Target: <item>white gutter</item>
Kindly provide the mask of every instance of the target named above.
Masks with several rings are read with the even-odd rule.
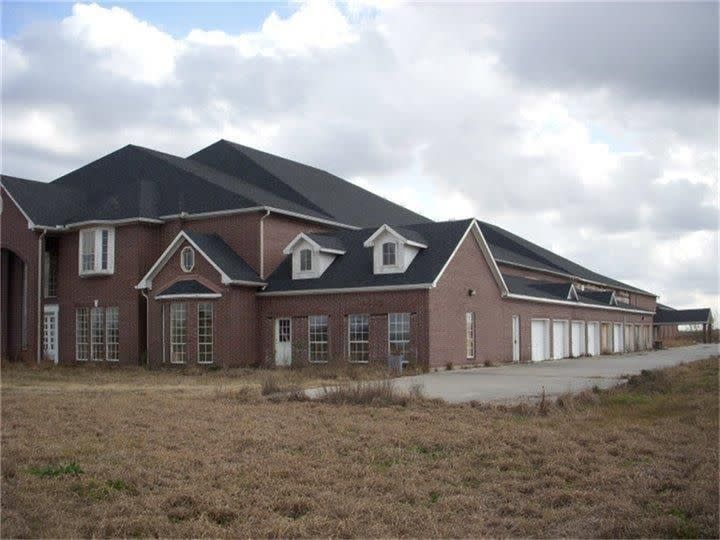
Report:
[[[347,288],[332,288],[326,289],[304,290],[260,292],[255,295],[262,296],[282,296],[305,295],[330,294],[368,292],[393,291],[398,290],[415,290],[430,289],[435,286],[431,283],[424,283],[422,284],[383,286],[355,287]]]
[[[653,315],[656,313],[651,311],[628,309],[615,306],[609,306],[590,304],[579,302],[574,302],[562,300],[558,300],[511,293],[501,295],[505,298],[542,303],[546,303],[577,307],[615,311],[616,311],[649,315]]]
[[[155,296],[155,300],[180,299],[214,299],[221,298],[221,294],[217,293],[179,293],[177,294],[171,294],[163,295],[163,294]]]

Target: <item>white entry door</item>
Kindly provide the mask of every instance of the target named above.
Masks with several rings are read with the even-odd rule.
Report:
[[[59,310],[57,305],[44,305],[43,330],[43,355],[46,360],[52,360],[56,365],[58,362],[58,312]]]
[[[568,349],[567,345],[568,341],[568,321],[553,321],[553,359],[560,359],[568,356]]]
[[[520,346],[519,342],[520,338],[519,316],[515,315],[516,316],[512,316],[512,358],[513,362],[519,362],[520,358]]]
[[[589,322],[587,325],[587,349],[588,355],[594,356],[600,353],[599,345],[600,347],[600,328],[598,322]]]
[[[291,363],[292,334],[291,323],[291,318],[278,318],[275,322],[275,362],[277,366],[289,366]]]
[[[549,346],[550,342],[549,335],[549,321],[547,320],[536,319],[531,321],[531,346],[532,344],[531,355],[532,361],[541,361],[549,358]]]
[[[571,324],[571,351],[573,357],[578,357],[585,354],[585,331],[584,322],[580,321],[573,321]]]

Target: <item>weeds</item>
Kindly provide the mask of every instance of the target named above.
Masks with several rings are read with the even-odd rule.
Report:
[[[29,474],[43,478],[52,477],[57,477],[67,475],[78,475],[84,472],[80,466],[77,463],[73,462],[63,466],[56,466],[48,465],[41,467],[31,467],[29,470]]]
[[[422,386],[414,387],[409,391],[405,392],[399,390],[394,386],[393,380],[385,380],[374,382],[360,382],[341,387],[325,388],[321,394],[313,400],[329,404],[383,406],[400,406],[404,407],[415,400],[421,399],[422,393]]]

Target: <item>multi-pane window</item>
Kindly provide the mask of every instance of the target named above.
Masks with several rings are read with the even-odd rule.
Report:
[[[475,332],[475,312],[467,312],[466,315],[466,358],[474,358],[476,353],[475,349],[476,345]]]
[[[90,323],[89,325],[90,312],[89,308],[78,308],[76,311],[76,359],[80,361],[86,361],[89,359],[90,343]]]
[[[198,363],[213,363],[213,304],[208,302],[198,303]]]
[[[310,249],[304,249],[300,251],[300,271],[312,271],[312,253]]]
[[[44,293],[45,297],[56,297],[57,295],[58,256],[57,245],[57,239],[52,237],[45,240],[46,246],[43,261],[44,266],[43,273]]]
[[[349,360],[352,362],[367,362],[369,359],[369,315],[349,315],[348,321]]]
[[[105,353],[104,341],[103,308],[95,307],[90,309],[90,316],[91,352],[91,359],[95,361],[99,361],[103,360]]]
[[[328,362],[328,316],[324,315],[317,315],[315,316],[310,316],[308,320],[309,342],[309,362]]]
[[[105,334],[106,348],[106,361],[119,361],[119,307],[107,307],[105,313],[105,326],[106,330]]]
[[[195,261],[195,252],[191,247],[187,246],[181,252],[181,267],[184,272],[189,272],[193,270]]]
[[[114,270],[114,229],[110,228],[93,228],[80,230],[79,240],[80,244],[80,273],[94,273],[98,272],[107,273],[112,273]]]
[[[172,303],[170,307],[170,359],[171,363],[185,363],[187,355],[187,309],[185,303]]]
[[[407,361],[410,350],[410,313],[390,313],[388,316],[388,330],[389,352],[390,356],[401,356],[403,361]]]
[[[384,266],[395,266],[397,263],[397,243],[393,242],[387,242],[382,245],[382,257]]]

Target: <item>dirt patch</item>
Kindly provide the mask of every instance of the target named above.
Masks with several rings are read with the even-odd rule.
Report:
[[[150,536],[179,537],[439,536],[718,537],[718,358],[639,376],[613,391],[598,390],[552,401],[540,412],[537,406],[499,407],[445,404],[419,399],[401,405],[371,406],[344,398],[329,402],[271,402],[260,395],[264,373],[252,375],[253,384],[241,384],[209,374],[123,374],[120,370],[24,373],[2,371],[2,502],[0,530],[1,537]],[[154,391],[153,386],[181,386],[171,391]],[[282,385],[297,384],[291,373]],[[135,381],[143,390],[129,391]]]

